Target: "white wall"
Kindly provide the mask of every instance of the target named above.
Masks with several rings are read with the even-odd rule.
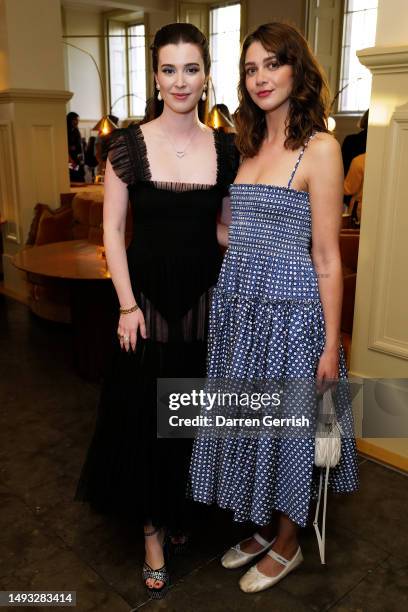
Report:
[[[247,0],[247,29],[249,33],[261,24],[273,21],[285,21],[297,26],[304,33],[305,11],[305,7],[306,3],[302,0]]]
[[[65,62],[66,72],[66,88],[74,93],[67,108],[67,112],[74,111],[80,115],[81,121],[96,122],[107,111],[103,107],[103,100],[100,82],[96,68],[91,58],[79,50],[63,45],[66,58]],[[104,38],[75,38],[76,35],[85,34],[99,36],[103,36],[103,18],[102,13],[66,8],[63,11],[63,35],[74,35],[74,37],[63,39],[91,53],[99,68],[104,80]]]
[[[378,17],[376,39],[376,46],[396,46],[408,44],[408,4],[407,0],[379,0],[378,9]]]
[[[35,0],[35,2],[2,0],[0,4],[0,90],[11,88],[58,90],[64,88],[64,76],[61,70],[62,55],[60,34],[61,30],[61,23],[59,4],[48,0]],[[13,30],[13,24],[19,23],[18,37]],[[47,19],[38,20],[38,15],[47,15]]]
[[[172,2],[174,3],[169,3],[169,10],[160,12],[149,12],[148,15],[149,27],[149,31],[150,35],[149,44],[153,41],[154,36],[157,30],[169,23],[175,22],[177,18],[177,9],[176,2]]]
[[[408,49],[408,6],[406,0],[379,0],[376,47],[360,52],[360,60],[373,71],[363,201],[351,362],[351,373],[364,378],[408,378],[408,331],[406,317],[406,306],[408,299],[406,276],[406,263],[408,259],[408,248],[406,236],[408,224],[408,184],[405,171],[408,166],[408,103],[408,69],[407,65]],[[367,438],[358,444],[361,450],[395,466],[408,470],[408,438]],[[398,404],[391,404],[387,412],[390,419],[398,413]]]

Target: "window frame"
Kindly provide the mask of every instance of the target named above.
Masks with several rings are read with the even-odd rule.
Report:
[[[241,45],[247,33],[247,0],[224,0],[226,1],[218,0],[219,1],[214,0],[208,4],[208,24],[209,22],[209,14],[211,9],[219,8],[223,8],[232,5],[237,4],[241,4],[240,25],[240,43]],[[208,32],[208,40],[210,35],[210,32]]]
[[[337,89],[334,95],[342,88],[341,84],[343,77],[343,49],[345,37],[346,18],[346,14],[352,12],[346,10],[347,8],[348,0],[343,0],[343,3],[341,17],[341,31],[340,44],[338,54],[338,68]],[[333,111],[336,115],[346,117],[361,117],[367,108],[359,110],[355,109],[349,110],[341,110],[339,107],[341,97],[341,93],[337,98]],[[377,21],[378,19],[378,3],[377,5]]]
[[[126,94],[130,94],[129,51],[130,53],[129,40],[130,40],[129,29],[134,26],[143,25],[145,34],[145,76],[146,98],[146,103],[150,93],[149,81],[150,67],[148,57],[149,40],[148,19],[146,12],[142,18],[126,21],[112,17],[106,19],[105,27],[107,44],[105,46],[105,53],[107,72],[107,96],[109,107],[116,101],[112,100],[111,77],[111,70],[109,38],[109,22],[113,21],[121,24],[125,30],[125,59],[126,65],[125,72]],[[125,99],[126,103],[127,115],[122,121],[131,120],[139,120],[143,118],[143,115],[133,115],[130,113],[131,109],[131,96],[127,95]],[[115,114],[115,109],[113,108],[111,113]]]
[[[211,24],[210,15],[211,10],[222,8],[238,4],[240,5],[240,45],[241,45],[246,35],[247,9],[247,0],[228,0],[222,1],[219,0],[208,3],[208,43],[210,46],[210,38],[211,34],[210,29]],[[219,103],[219,100],[216,101]],[[239,63],[239,56],[238,61]],[[214,88],[215,91],[215,85]]]
[[[126,44],[127,54],[126,58],[127,64],[127,69],[126,73],[127,79],[127,94],[133,93],[130,90],[130,81],[129,58],[129,54],[130,50],[129,43],[130,36],[128,35],[128,31],[131,27],[143,25],[144,27],[145,56],[145,83],[146,99],[145,103],[146,105],[149,96],[148,79],[148,60],[147,47],[148,33],[145,21],[145,19],[140,19],[140,20],[129,22],[126,26]],[[127,100],[128,118],[133,119],[138,119],[143,118],[144,115],[140,116],[130,114],[131,104],[131,96],[127,96]]]
[[[339,25],[340,33],[337,50],[336,73],[336,87],[335,91],[330,91],[331,96],[331,100],[335,97],[340,89],[340,85],[342,77],[342,56],[344,35],[346,8],[346,4],[347,0],[338,0],[341,2],[340,17],[340,21]],[[364,112],[363,110],[340,110],[339,107],[339,96],[338,96],[332,109],[331,110],[331,114],[340,117],[350,118],[361,117]],[[307,37],[309,44],[313,47],[311,39],[310,41],[313,0],[306,0],[305,15],[304,24]]]

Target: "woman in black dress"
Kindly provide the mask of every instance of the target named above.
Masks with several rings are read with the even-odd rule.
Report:
[[[125,515],[144,524],[146,555],[143,576],[150,593],[155,597],[163,596],[169,581],[163,558],[164,526],[173,534],[183,531],[186,511],[185,492],[191,444],[189,440],[156,439],[156,378],[205,376],[207,321],[210,292],[217,279],[221,261],[216,232],[216,217],[229,184],[233,181],[238,163],[237,153],[231,135],[210,129],[200,121],[205,105],[210,60],[207,41],[201,32],[191,24],[170,24],[157,32],[152,48],[156,92],[153,111],[156,118],[146,123],[114,131],[110,140],[105,179],[104,240],[108,264],[119,301],[118,344],[109,373],[104,382],[95,432],[81,476],[76,498],[89,501],[97,510]],[[132,205],[133,237],[130,246],[125,250],[124,233],[128,199]]]

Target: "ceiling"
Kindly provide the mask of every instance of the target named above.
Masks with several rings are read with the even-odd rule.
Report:
[[[84,10],[98,12],[103,12],[120,9],[120,10],[135,11],[143,10],[148,11],[165,11],[170,8],[171,0],[61,0],[62,6],[79,10]]]

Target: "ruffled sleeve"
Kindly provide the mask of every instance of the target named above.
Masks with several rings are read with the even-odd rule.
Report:
[[[108,158],[116,174],[122,181],[128,185],[132,184],[136,182],[136,178],[129,145],[129,128],[121,128],[113,131],[109,136],[104,139],[103,148],[103,157],[104,159]]]

